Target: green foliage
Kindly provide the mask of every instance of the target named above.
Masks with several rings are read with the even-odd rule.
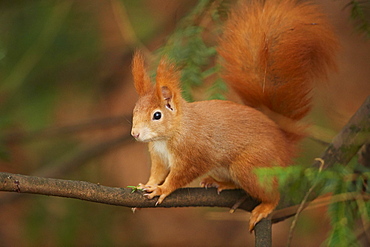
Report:
[[[143,191],[143,189],[140,189],[139,186],[128,186],[126,187],[131,189],[131,193],[135,193],[137,191]]]
[[[213,83],[209,89],[208,90],[209,99],[212,100],[224,100],[226,99],[225,94],[228,90],[228,88],[225,82],[219,77],[213,82]],[[211,71],[212,71],[213,74],[217,74],[217,71],[220,70],[219,66],[216,65],[216,66],[208,70]],[[211,74],[210,72],[210,74],[209,77]]]
[[[279,167],[279,166],[268,168],[259,168],[255,170],[260,182],[264,186],[270,187],[273,185],[273,181],[277,178],[281,191],[284,191],[284,194],[289,195],[289,200],[292,202],[297,204],[301,202],[305,194],[302,194],[302,191],[307,191],[308,188],[323,181],[321,172],[316,168],[308,168],[303,166],[295,165],[294,166],[284,167]]]
[[[363,198],[363,195],[368,195],[370,188],[366,181],[370,178],[370,169],[358,164],[356,161],[347,166],[338,165],[326,170],[321,170],[317,168],[298,166],[265,168],[261,168],[256,170],[260,183],[266,186],[266,184],[272,184],[273,179],[277,178],[283,195],[288,195],[290,198],[283,198],[299,205],[305,195],[302,191],[308,191],[313,188],[312,196],[316,196],[322,194],[328,193],[332,194],[332,200],[329,207],[328,216],[332,227],[325,242],[325,246],[359,246],[356,234],[356,230],[366,228],[370,222],[370,201],[368,197]]]
[[[332,228],[328,238],[326,241],[326,246],[360,246],[357,242],[354,230],[355,226],[355,222],[358,218],[356,211],[358,211],[355,201],[344,201],[330,204],[329,212]],[[337,184],[335,194],[347,193],[346,182],[341,184]]]
[[[365,182],[369,177],[369,169],[359,165],[352,169],[350,168],[346,168],[339,170],[338,166],[336,176],[330,175],[337,180],[333,182],[333,187],[332,191],[334,196],[347,195],[348,200],[340,200],[331,204],[328,212],[330,217],[332,228],[326,243],[327,246],[361,246],[357,241],[356,230],[357,229],[362,227],[362,223],[366,224],[363,227],[366,227],[370,222],[369,213],[370,203],[369,199],[365,200],[360,196],[365,195],[370,191],[369,185]],[[368,172],[365,172],[352,179],[349,179],[355,171],[360,169]]]
[[[165,45],[157,50],[157,53],[159,57],[165,56],[172,61],[176,63],[177,68],[181,71],[181,78],[183,93],[183,97],[188,101],[194,101],[192,89],[204,85],[204,80],[216,74],[216,79],[208,92],[209,92],[211,99],[224,99],[223,93],[227,90],[226,84],[217,76],[220,69],[219,65],[211,64],[215,59],[217,54],[215,45],[208,42],[204,37],[207,33],[206,28],[200,25],[205,18],[213,18],[214,21],[220,21],[218,11],[212,7],[212,1],[208,0],[201,0],[189,15],[180,23],[178,27],[170,37]]]

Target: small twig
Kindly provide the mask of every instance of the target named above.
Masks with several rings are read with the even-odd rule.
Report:
[[[228,211],[231,213],[234,213],[244,201],[248,199],[248,198],[249,197],[245,196],[241,198],[231,207],[232,208]]]

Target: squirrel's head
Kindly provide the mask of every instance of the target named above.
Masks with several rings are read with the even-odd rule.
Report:
[[[134,84],[139,97],[133,112],[133,117],[131,134],[136,140],[146,142],[158,140],[164,140],[169,138],[180,124],[181,110],[181,105],[183,101],[181,97],[181,91],[179,87],[179,75],[174,66],[165,59],[161,60],[157,69],[156,84],[153,86],[146,72],[143,56],[138,52],[136,52],[133,59],[132,70],[134,80]]]

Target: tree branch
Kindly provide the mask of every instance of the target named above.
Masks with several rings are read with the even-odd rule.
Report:
[[[325,161],[324,168],[330,167],[337,163],[345,165],[351,160],[354,155],[356,155],[362,146],[370,141],[370,97],[369,95],[362,105],[351,118],[339,134],[335,136],[331,144],[330,144],[321,158]],[[318,161],[313,165],[319,168],[322,162]]]
[[[0,191],[36,194],[72,198],[93,202],[121,206],[142,208],[157,207],[195,207],[199,206],[220,207],[226,207],[230,208],[239,198],[247,196],[243,190],[225,190],[219,195],[216,189],[192,188],[185,188],[179,189],[171,194],[162,204],[155,206],[156,200],[149,200],[144,197],[142,192],[137,190],[133,194],[131,189],[110,187],[82,181],[76,181],[29,176],[7,173],[0,173]],[[246,201],[239,207],[250,212],[259,202],[250,197],[246,197]]]

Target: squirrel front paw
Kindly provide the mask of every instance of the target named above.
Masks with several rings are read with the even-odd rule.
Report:
[[[159,197],[155,205],[157,206],[158,205],[162,203],[163,201],[170,193],[165,193],[166,190],[165,189],[163,186],[145,186],[145,188],[143,189],[146,193],[145,192],[144,196],[149,199],[153,199],[154,197],[159,196]]]

